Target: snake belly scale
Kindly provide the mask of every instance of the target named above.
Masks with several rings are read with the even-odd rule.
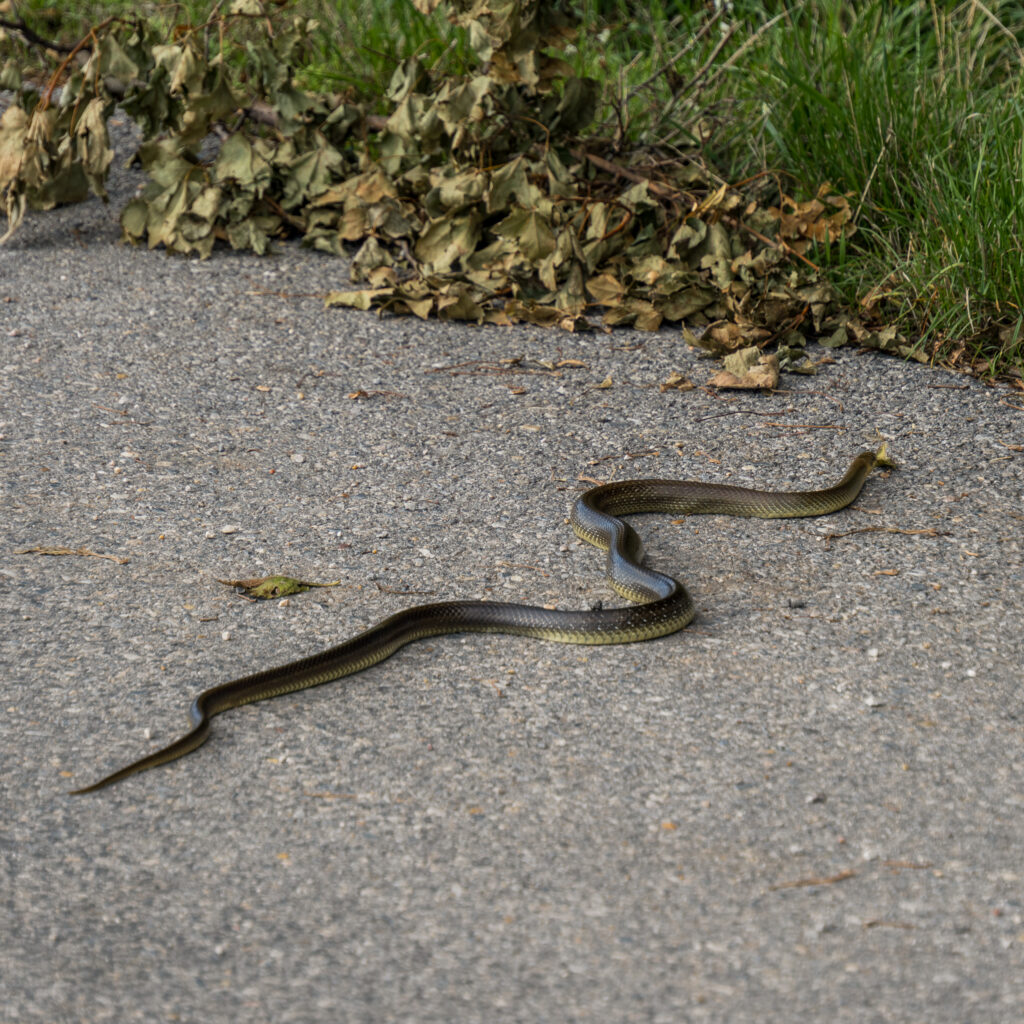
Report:
[[[634,604],[627,607],[586,611],[565,611],[512,603],[461,600],[421,605],[400,611],[338,646],[286,665],[262,671],[214,687],[199,694],[190,707],[192,730],[171,744],[140,759],[87,786],[71,791],[75,794],[90,793],[135,774],[182,757],[198,748],[208,738],[212,718],[228,709],[327,683],[362,671],[382,661],[407,644],[423,638],[463,632],[498,632],[574,644],[619,644],[661,637],[681,629],[691,622],[696,609],[686,588],[674,578],[643,566],[642,542],[634,529],[619,516],[650,511],[675,515],[718,514],[764,518],[791,518],[824,515],[846,507],[857,497],[870,471],[878,465],[890,465],[883,445],[877,452],[865,451],[856,456],[844,477],[829,489],[797,492],[770,492],[719,484],[657,479],[613,482],[592,488],[577,499],[570,518],[572,529],[583,540],[607,552],[606,575],[614,591]]]

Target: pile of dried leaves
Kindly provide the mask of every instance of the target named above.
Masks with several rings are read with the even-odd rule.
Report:
[[[0,87],[15,94],[0,122],[0,193],[12,234],[28,208],[46,209],[103,192],[112,157],[106,122],[117,105],[139,125],[143,139],[136,156],[149,182],[120,215],[126,239],[207,258],[218,241],[263,254],[277,237],[298,236],[315,248],[350,257],[355,290],[330,293],[328,304],[492,323],[528,322],[579,330],[597,322],[656,329],[665,321],[686,323],[686,339],[718,355],[735,354],[730,369],[737,385],[770,386],[778,367],[814,372],[803,348],[809,336],[835,346],[850,341],[910,354],[904,338],[870,332],[841,310],[830,287],[804,255],[811,243],[829,243],[853,229],[848,201],[824,187],[815,200],[797,204],[768,176],[734,187],[718,179],[696,153],[616,152],[611,141],[587,136],[600,92],[597,82],[576,77],[558,53],[572,33],[555,5],[533,0],[451,0],[449,17],[467,28],[479,70],[461,79],[436,79],[413,56],[397,69],[388,88],[386,117],[337,96],[310,93],[296,84],[314,26],[263,0],[238,0],[204,26],[178,26],[169,40],[138,19],[108,18],[67,54],[44,87],[25,82],[13,58],[0,70]],[[426,11],[440,0],[415,0]]]

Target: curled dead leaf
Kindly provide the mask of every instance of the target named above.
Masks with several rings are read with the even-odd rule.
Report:
[[[721,356],[764,341],[772,335],[764,328],[750,324],[722,320],[712,324],[699,336],[687,330],[683,334],[688,344],[694,345],[716,356]]]
[[[725,389],[743,389],[748,390],[773,389],[778,386],[779,373],[778,360],[775,353],[764,355],[755,347],[750,347],[727,356],[724,362],[726,368],[714,376],[709,382],[712,386]]]
[[[685,375],[677,371],[673,371],[665,381],[660,385],[659,390],[663,393],[669,390],[674,390],[685,391],[692,390],[695,386],[693,382]]]
[[[299,580],[288,576],[273,575],[267,577],[242,580],[226,580],[218,579],[217,582],[243,590],[248,597],[259,600],[267,600],[304,592],[313,588],[338,586],[340,581],[320,583]]]

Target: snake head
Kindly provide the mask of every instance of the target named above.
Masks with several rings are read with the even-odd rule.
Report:
[[[887,452],[887,447],[884,441],[875,454],[875,466],[890,469],[897,469],[895,462],[889,456]]]

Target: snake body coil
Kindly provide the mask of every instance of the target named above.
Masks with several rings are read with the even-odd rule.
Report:
[[[658,512],[676,515],[719,514],[765,518],[809,517],[831,513],[848,505],[857,497],[868,474],[877,464],[888,465],[884,446],[876,453],[865,450],[855,458],[843,479],[829,489],[799,492],[769,492],[724,485],[658,479],[615,482],[592,488],[577,499],[569,522],[579,538],[607,552],[607,578],[617,593],[636,604],[627,607],[580,612],[490,601],[454,601],[421,605],[398,612],[341,645],[287,665],[259,672],[203,691],[189,709],[193,729],[175,742],[120,769],[93,784],[71,792],[77,794],[95,791],[129,776],[179,758],[197,749],[209,735],[211,718],[228,709],[333,681],[359,672],[382,661],[410,642],[423,638],[462,632],[499,632],[575,644],[618,644],[665,636],[688,625],[696,612],[686,588],[673,578],[642,566],[643,546],[634,529],[617,517],[631,513]]]

